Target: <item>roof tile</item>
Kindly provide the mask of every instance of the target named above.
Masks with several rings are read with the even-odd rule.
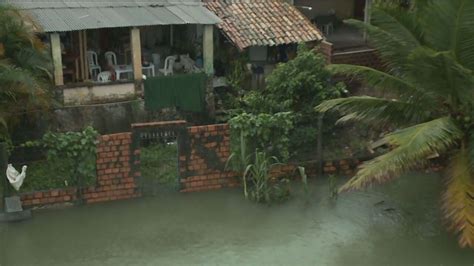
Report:
[[[293,6],[281,0],[208,0],[205,6],[223,20],[218,26],[237,47],[242,50],[250,46],[259,45],[267,45],[271,46],[284,44],[297,43],[316,40],[322,40],[322,34],[302,13]]]

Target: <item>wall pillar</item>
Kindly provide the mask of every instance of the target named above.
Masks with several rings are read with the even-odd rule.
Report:
[[[58,33],[51,33],[50,35],[51,47],[51,51],[53,63],[54,71],[54,77],[55,85],[58,86],[64,85],[63,74],[62,56],[61,45],[60,37]]]
[[[133,27],[130,32],[132,59],[134,78],[135,81],[141,81],[143,76],[142,71],[142,62],[141,47],[140,32],[139,28]]]
[[[214,25],[204,25],[203,40],[203,60],[205,74],[212,75],[214,74],[214,38]]]

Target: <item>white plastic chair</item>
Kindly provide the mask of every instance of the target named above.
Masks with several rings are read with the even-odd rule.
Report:
[[[96,70],[97,72],[98,75],[101,71],[101,68],[98,63],[98,58],[97,53],[96,53],[93,51],[87,51],[87,58],[89,66],[90,74],[93,79]]]
[[[189,54],[185,54],[187,55],[181,55],[180,57],[180,61],[182,64],[186,73],[191,73],[198,72],[199,70],[194,61],[190,58]]]
[[[117,61],[117,57],[115,53],[111,51],[107,51],[104,55],[107,63],[110,66],[116,66],[118,65]]]
[[[176,60],[176,56],[168,56],[165,60],[164,68],[160,69],[159,68],[159,72],[166,76],[175,74],[174,73],[174,65]]]
[[[97,81],[101,83],[103,83],[110,82],[112,77],[112,73],[109,71],[103,71],[105,72],[100,72],[97,77]]]

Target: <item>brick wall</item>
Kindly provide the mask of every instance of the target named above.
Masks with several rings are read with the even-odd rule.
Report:
[[[342,52],[338,52],[334,47],[332,43],[326,41],[322,41],[319,46],[319,52],[325,57],[328,64],[344,64],[359,65],[373,68],[378,69],[383,69],[383,65],[375,49],[364,48],[351,51]]]
[[[180,149],[179,159],[181,182],[181,192],[189,192],[218,189],[222,188],[239,186],[237,174],[230,171],[226,171],[225,167],[227,160],[230,155],[230,130],[227,124],[213,125],[190,127],[187,128],[187,138],[185,142],[186,149]]]
[[[213,125],[191,127],[187,128],[187,139],[184,145],[184,149],[180,149],[179,161],[181,181],[181,192],[190,192],[212,190],[216,189],[240,186],[240,177],[239,173],[232,172],[225,169],[226,163],[230,155],[230,130],[227,124]],[[317,176],[318,168],[318,162],[314,161],[299,164],[295,163],[291,163],[279,166],[273,169],[271,175],[275,177],[280,177],[299,178],[298,166],[304,166],[307,176],[312,177]],[[347,159],[328,162],[323,163],[323,174],[335,174],[352,175],[357,167],[361,162],[356,159]]]
[[[164,130],[174,130],[182,132],[178,135],[179,151],[179,168],[181,188],[180,192],[193,192],[235,187],[240,186],[240,175],[225,168],[228,159],[231,153],[230,148],[230,127],[226,124],[186,127],[186,121],[165,122],[144,124],[137,124],[132,127],[134,131],[160,128]],[[97,182],[95,186],[84,188],[82,192],[85,203],[91,203],[133,198],[141,196],[137,180],[140,176],[139,168],[140,162],[140,152],[139,145],[134,145],[132,132],[101,136],[97,148]],[[46,191],[41,191],[26,193],[21,196],[23,205],[27,207],[73,202],[77,199],[77,188],[66,188]],[[293,163],[276,167],[272,172],[273,177],[284,177],[299,178],[298,166],[304,166],[308,177],[317,176],[318,162],[311,161],[299,164]],[[352,175],[360,161],[352,159],[324,162],[323,174],[337,174]]]
[[[326,59],[327,63],[330,65],[333,52],[333,44],[329,42],[325,41],[322,41],[319,46],[319,50]]]
[[[382,63],[376,52],[376,50],[372,49],[365,49],[363,50],[359,50],[347,52],[333,53],[331,59],[331,63],[336,64],[348,64],[364,66],[369,67],[376,69],[382,69],[383,67]]]
[[[85,203],[91,203],[133,198],[140,196],[135,179],[141,174],[138,172],[133,172],[130,164],[131,160],[131,154],[132,133],[119,133],[121,134],[105,135],[100,137],[97,147],[97,182],[95,186],[84,188],[82,192]],[[21,195],[22,202],[24,207],[72,202],[76,200],[77,188],[67,188],[65,189],[58,189],[28,193]]]

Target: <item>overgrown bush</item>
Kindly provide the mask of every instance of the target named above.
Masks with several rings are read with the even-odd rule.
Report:
[[[293,116],[291,112],[280,112],[282,113],[268,114],[264,113],[258,114],[243,113],[236,116],[229,121],[231,129],[231,148],[233,152],[240,154],[244,148],[248,151],[258,150],[266,152],[272,156],[276,156],[285,162],[289,157],[289,145],[290,141],[289,136],[290,132],[293,128]],[[245,144],[245,148],[241,146]]]
[[[30,173],[35,171],[39,174],[44,174],[44,182],[38,182],[36,187],[31,187],[30,189],[42,188],[45,186],[51,186],[51,184],[58,184],[66,182],[65,186],[70,185],[82,187],[95,181],[96,175],[96,147],[98,140],[98,132],[90,126],[79,132],[75,132],[57,133],[49,132],[44,135],[42,139],[35,141],[29,141],[23,145],[27,147],[39,147],[46,150],[47,160],[47,164],[49,167],[37,169],[33,166],[29,168]],[[51,175],[49,171],[59,173],[64,176],[59,176],[60,180],[46,181],[58,175]]]
[[[279,64],[275,70],[267,77],[265,90],[248,92],[243,98],[243,109],[247,112],[255,114],[273,114],[281,112],[291,112],[293,116],[294,129],[290,133],[291,144],[291,150],[294,151],[315,147],[318,131],[317,126],[318,114],[314,111],[314,107],[328,99],[338,98],[347,93],[345,86],[341,83],[334,84],[331,80],[331,75],[325,68],[326,64],[325,59],[322,55],[301,45],[298,50],[298,54],[295,59],[289,61],[283,64]]]

